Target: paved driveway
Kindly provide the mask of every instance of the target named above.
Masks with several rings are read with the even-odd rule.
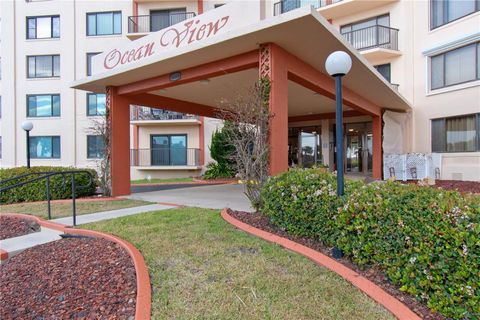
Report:
[[[205,208],[220,209],[227,207],[237,210],[248,211],[253,211],[249,201],[244,193],[244,185],[202,185],[204,186],[188,187],[146,192],[134,193],[127,198],[156,202],[171,203],[188,206]]]

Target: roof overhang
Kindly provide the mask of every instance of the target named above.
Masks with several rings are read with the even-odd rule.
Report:
[[[270,18],[258,21],[220,33],[210,38],[171,50],[167,50],[161,54],[153,55],[143,60],[132,63],[76,81],[73,88],[96,92],[103,92],[107,86],[120,86],[182,70],[226,58],[257,49],[261,43],[274,43],[323,73],[327,74],[324,64],[327,57],[332,51],[341,50],[348,52],[352,58],[352,69],[344,78],[343,82],[344,86],[384,109],[402,112],[409,111],[411,107],[408,101],[394,89],[390,85],[369,63],[369,62],[340,35],[337,30],[312,7],[307,6]],[[229,9],[230,4],[211,11]],[[104,54],[95,57],[97,62],[105,58]],[[148,35],[154,38],[158,32]],[[145,37],[130,43],[134,44]]]

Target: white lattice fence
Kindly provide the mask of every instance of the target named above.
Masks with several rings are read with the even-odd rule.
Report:
[[[440,178],[441,162],[441,155],[437,154],[408,153],[410,154],[394,154],[384,155],[384,179],[388,179],[393,177],[397,180],[421,180],[427,178],[438,179]]]

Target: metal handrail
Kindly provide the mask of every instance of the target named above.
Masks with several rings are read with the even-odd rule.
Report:
[[[66,176],[70,174],[72,177],[71,181],[72,203],[73,226],[76,226],[76,197],[75,192],[78,190],[85,189],[91,186],[93,182],[93,175],[89,171],[85,170],[71,170],[67,171],[54,172],[54,171],[28,173],[4,180],[0,180],[0,186],[8,182],[17,181],[23,178],[30,177],[28,176],[36,175],[37,177],[22,182],[18,182],[11,185],[0,187],[0,193],[29,184],[46,178],[46,194],[47,198],[48,218],[50,221],[51,217],[51,205],[50,182],[50,178],[57,175],[62,175],[62,182],[61,187],[64,187],[66,182]],[[77,185],[75,179],[75,174],[86,174],[89,180],[87,184],[83,185]]]
[[[128,33],[145,33],[158,31],[163,29],[161,28],[157,30],[152,30],[152,17],[159,19],[166,19],[162,21],[164,21],[169,25],[164,28],[169,27],[175,24],[188,19],[192,18],[196,16],[195,12],[172,12],[167,15],[156,15],[154,14],[146,15],[128,16]]]
[[[285,13],[289,11],[294,10],[301,7],[310,5],[317,9],[325,7],[342,1],[344,0],[294,0],[286,1],[284,0],[274,3],[274,16]]]
[[[364,50],[374,48],[384,48],[398,51],[398,35],[399,29],[381,25],[375,25],[373,26],[366,27],[359,29],[350,31],[342,32],[342,36],[357,50]]]

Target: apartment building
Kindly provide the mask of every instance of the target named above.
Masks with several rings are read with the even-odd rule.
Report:
[[[259,20],[274,19],[305,6],[313,6],[336,30],[360,55],[362,60],[374,67],[411,106],[411,112],[384,112],[383,153],[437,153],[441,155],[439,177],[443,179],[480,180],[480,65],[480,4],[474,0],[431,0],[419,1],[397,0],[307,0],[259,1]],[[105,108],[105,94],[71,89],[72,83],[98,71],[93,68],[94,55],[113,47],[123,47],[136,40],[235,1],[32,1],[1,1],[0,12],[2,33],[1,37],[2,77],[0,88],[3,108],[0,123],[2,135],[2,166],[19,166],[25,163],[25,134],[21,128],[21,122],[29,118],[34,124],[31,143],[35,146],[33,164],[92,166],[102,151],[98,139],[88,132],[92,122]],[[130,147],[131,175],[133,179],[146,177],[194,175],[201,171],[202,165],[210,161],[208,147],[211,133],[221,122],[211,118],[140,106],[131,106]],[[289,115],[288,144],[289,164],[307,166],[321,162],[335,169],[335,122],[331,113],[310,112],[301,116]],[[346,173],[372,174],[374,149],[372,117],[359,114],[347,107],[345,121]],[[312,92],[302,103],[311,106],[326,104],[325,98]],[[296,93],[301,90],[293,85],[288,89]],[[203,79],[203,85],[207,87],[210,79]],[[159,92],[168,97],[169,91]]]

